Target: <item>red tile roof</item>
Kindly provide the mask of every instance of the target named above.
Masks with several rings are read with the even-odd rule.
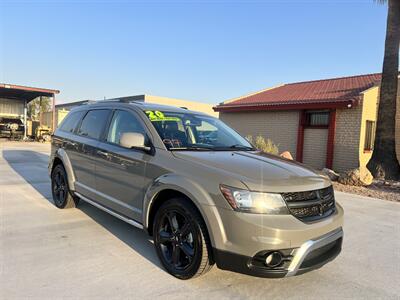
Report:
[[[378,84],[382,78],[380,73],[346,77],[285,84],[281,86],[238,98],[232,101],[220,104],[214,108],[217,111],[235,111],[277,109],[297,109],[301,107],[317,108],[330,107],[347,107],[345,106],[356,104],[359,99],[360,93]]]

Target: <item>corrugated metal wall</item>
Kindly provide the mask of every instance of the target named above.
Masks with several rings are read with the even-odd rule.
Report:
[[[53,116],[52,112],[43,112],[41,118],[41,125],[43,125],[47,126],[51,128],[52,126],[52,116]]]
[[[11,99],[0,98],[0,115],[3,116],[23,116],[24,112],[24,101]]]

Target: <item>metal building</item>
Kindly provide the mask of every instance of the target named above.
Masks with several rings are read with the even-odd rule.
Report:
[[[38,97],[48,97],[52,98],[53,111],[54,113],[55,107],[55,95],[59,93],[58,90],[30,87],[10,84],[0,83],[0,116],[7,117],[21,118],[23,120],[24,128],[24,138],[26,138],[27,126],[27,104]],[[52,123],[55,124],[54,116],[55,114],[53,113],[53,119]]]

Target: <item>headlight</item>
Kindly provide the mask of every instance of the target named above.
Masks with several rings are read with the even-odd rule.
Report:
[[[268,214],[289,214],[289,212],[285,202],[280,194],[276,193],[271,193],[253,192],[246,190],[238,189],[222,185],[220,185],[220,189],[223,195],[228,202],[234,210],[253,213]]]

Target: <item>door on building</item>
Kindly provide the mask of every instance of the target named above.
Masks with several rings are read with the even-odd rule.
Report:
[[[329,117],[329,111],[322,110],[320,111],[306,111],[304,119],[304,133],[303,156],[303,163],[312,167],[316,169],[322,169],[326,166],[327,150],[328,135]]]

